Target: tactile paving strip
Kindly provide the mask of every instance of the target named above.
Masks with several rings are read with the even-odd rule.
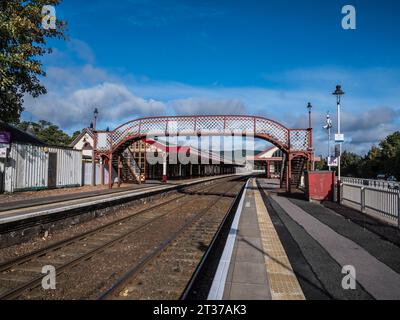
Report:
[[[258,221],[260,230],[263,249],[265,253],[264,256],[271,293],[273,300],[306,300],[296,276],[293,271],[292,267],[273,224],[256,183],[255,179],[252,180],[253,187],[257,212]]]

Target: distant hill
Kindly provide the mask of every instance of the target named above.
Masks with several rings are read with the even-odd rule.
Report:
[[[234,150],[226,151],[226,152],[221,150],[220,153],[221,156],[225,155],[226,158],[231,158],[232,153],[235,152],[235,155],[237,151],[238,152],[242,151],[242,155],[245,156],[246,156],[246,153],[252,155],[252,154],[256,155],[265,150],[254,150],[254,154],[253,152],[249,150],[250,151],[244,150],[240,150],[232,151]]]

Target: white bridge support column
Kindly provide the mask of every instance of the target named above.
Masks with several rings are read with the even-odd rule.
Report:
[[[167,174],[167,153],[163,153],[163,172],[162,181],[163,183],[167,183],[168,179]]]

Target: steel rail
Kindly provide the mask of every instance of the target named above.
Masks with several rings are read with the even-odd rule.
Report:
[[[227,193],[236,187],[236,185],[227,190],[223,194],[218,196],[218,199],[202,210],[196,215],[186,222],[179,230],[172,234],[169,238],[164,241],[151,252],[139,260],[139,262],[120,278],[112,287],[99,297],[100,300],[108,300],[112,298],[117,292],[122,290],[125,283],[135,279],[138,274],[143,270],[146,265],[160,255],[167,247],[187,230],[191,226],[197,221],[201,219],[210,209],[220,202]]]
[[[49,253],[67,246],[101,232],[109,228],[148,212],[166,205],[170,203],[193,194],[185,194],[164,202],[139,211],[126,217],[116,220],[98,228],[65,240],[60,241],[54,244],[25,255],[13,260],[4,263],[0,265],[0,272],[6,271],[14,267],[30,261],[36,258],[41,257]],[[81,254],[80,256],[58,267],[57,268],[57,273],[61,274],[66,268],[71,267],[77,264],[81,261],[89,259],[97,253],[103,251],[109,247],[136,232],[144,228],[150,224],[176,211],[176,207],[163,214],[154,218],[116,238],[113,239],[86,253]],[[43,274],[25,283],[1,294],[0,299],[11,299],[17,297],[27,289],[31,289],[39,285],[43,278]],[[212,188],[220,184],[224,183],[224,181],[217,181],[219,182],[204,187],[204,189]],[[202,189],[203,185],[198,189]]]
[[[139,215],[151,210],[159,208],[172,202],[180,199],[185,197],[189,195],[195,195],[195,192],[187,192],[185,194],[163,202],[138,211],[128,216],[116,220],[94,229],[70,238],[55,243],[49,246],[39,249],[27,254],[23,255],[12,260],[0,263],[0,273],[5,271],[13,266],[18,265],[49,252],[54,251],[62,247],[70,244],[76,241],[82,240],[96,233],[101,232],[105,229],[126,221]],[[193,186],[188,186],[187,189],[192,190],[197,190],[193,187],[197,187],[198,189],[202,189],[202,187],[209,187],[210,185],[206,186],[200,185]],[[212,180],[210,181],[218,181],[212,184],[211,185],[212,186],[223,183],[222,181]],[[200,191],[199,195],[204,195],[204,193]]]
[[[25,204],[18,207],[13,207],[9,209],[2,209],[0,206],[0,214],[2,215],[6,214],[11,211],[16,211],[24,209],[33,208],[50,205],[66,203],[67,204],[72,201],[86,199],[97,200],[93,198],[105,199],[110,198],[111,201],[114,196],[119,196],[132,193],[155,189],[154,191],[158,191],[159,188],[163,186],[163,184],[154,185],[143,187],[118,190],[112,190],[103,194],[81,195],[78,193],[76,193],[77,196],[69,199],[51,200],[47,202],[41,203]],[[213,179],[209,180],[205,180],[197,179],[199,180],[190,181],[191,185],[187,186],[183,186],[184,188],[199,184],[205,183],[211,181],[228,178],[225,174],[222,176],[217,176]],[[178,185],[169,184],[170,187],[179,187],[183,185],[176,184]],[[15,203],[15,201],[9,202],[9,204]],[[233,175],[229,175],[230,178]],[[162,189],[159,191],[163,191]]]
[[[217,241],[221,236],[222,231],[232,213],[238,205],[245,189],[247,184],[244,184],[237,196],[230,206],[218,228],[218,229],[210,243],[200,262],[197,266],[192,276],[185,289],[181,295],[180,300],[186,300],[192,290],[193,286],[198,278],[200,273],[202,270],[212,250],[214,250]]]
[[[164,185],[160,184],[159,185],[155,185],[126,190],[127,189],[121,190],[112,190],[111,192],[107,192],[103,194],[83,195],[79,195],[78,192],[76,197],[69,199],[63,199],[50,201],[43,203],[26,204],[18,207],[14,207],[10,209],[5,209],[0,208],[0,214],[5,214],[10,211],[15,211],[24,209],[50,205],[66,203],[72,201],[91,198],[91,200],[95,200],[94,198],[98,197],[100,199],[109,197],[112,201],[114,195],[116,196],[120,196],[125,194],[129,195],[131,193],[136,194],[134,193],[148,190],[155,189],[154,191],[157,191],[159,187]],[[218,176],[213,179],[204,181],[205,180],[194,180],[189,183],[193,183],[187,187],[195,185],[200,184],[211,181],[228,178],[224,175],[222,176]],[[183,185],[177,184],[176,187],[179,187]],[[14,202],[10,202],[9,204],[16,203]],[[170,185],[168,186],[174,187],[174,185]]]

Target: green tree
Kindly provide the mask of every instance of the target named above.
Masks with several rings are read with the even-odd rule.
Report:
[[[321,156],[321,161],[316,161],[315,164],[315,170],[318,171],[328,170],[328,166],[327,159],[324,159],[321,155],[320,158]]]
[[[365,178],[371,178],[375,179],[378,174],[393,175],[400,181],[400,130],[390,135],[380,142],[379,147],[372,146],[368,153],[363,157],[362,157],[351,152],[345,151],[342,155],[341,159],[342,173],[345,176],[351,176]]]
[[[399,158],[400,152],[400,131],[397,131],[387,137],[380,143],[381,153],[381,164],[386,174],[391,175],[395,175],[400,180],[400,156]]]
[[[398,150],[394,159],[393,173],[396,177],[399,182],[400,180],[400,150]]]
[[[360,168],[359,166],[362,160],[362,157],[354,153],[346,151],[344,151],[341,158],[341,166],[342,174],[345,176],[356,177],[360,176]]]
[[[32,122],[21,122],[18,126],[19,129],[29,132],[35,135],[39,139],[45,143],[52,146],[67,146],[71,143],[71,138],[57,126],[49,122],[41,119],[38,123]]]
[[[385,159],[394,158],[399,150],[400,150],[400,131],[397,131],[390,135],[385,138],[380,144],[381,149],[382,159]]]
[[[80,135],[81,131],[76,131],[72,134],[71,139],[70,143],[71,142],[74,141],[76,138],[77,137]]]
[[[46,93],[46,89],[40,82],[39,77],[46,76],[39,57],[47,53],[51,53],[51,49],[47,47],[47,42],[49,38],[65,38],[64,34],[66,25],[65,22],[57,19],[55,29],[44,29],[42,25],[42,9],[44,5],[50,5],[57,6],[62,0],[0,0],[0,120],[13,123],[18,123],[23,109],[23,98],[25,94],[29,94],[35,97]]]
[[[373,146],[368,153],[364,158],[361,163],[360,168],[361,166],[361,177],[368,178],[376,178],[377,174],[382,173],[383,169],[383,166],[381,160],[381,151],[379,147]]]

